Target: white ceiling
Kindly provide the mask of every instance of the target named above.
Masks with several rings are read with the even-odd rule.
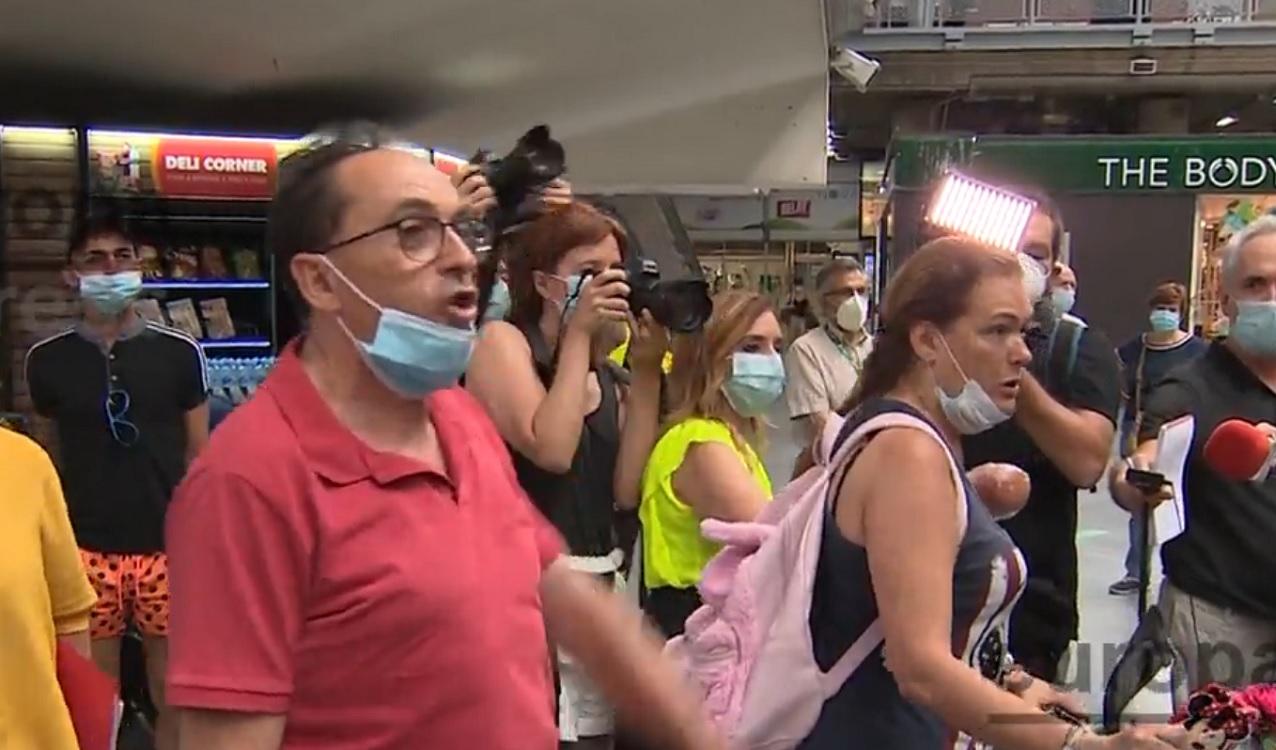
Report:
[[[581,185],[645,187],[710,184],[735,187],[783,187],[824,182],[828,86],[826,41],[821,0],[372,0],[361,3],[338,0],[113,0],[109,3],[6,0],[0,37],[0,118],[69,118],[104,125],[290,130],[359,114],[396,120],[420,142],[466,156],[480,146],[503,152],[531,124],[546,122],[567,146],[571,174]]]

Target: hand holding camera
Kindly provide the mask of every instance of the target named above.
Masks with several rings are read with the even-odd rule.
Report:
[[[468,218],[481,219],[492,209],[498,205],[496,195],[483,174],[480,165],[466,163],[452,177],[453,186],[457,189],[462,205],[462,210]]]
[[[628,300],[630,288],[626,281],[627,275],[622,269],[609,269],[601,273],[584,278],[579,289],[568,288],[566,302],[573,309],[567,320],[567,334],[575,332],[591,337],[610,322],[628,322],[630,314]]]
[[[631,336],[628,357],[631,368],[635,370],[657,370],[662,367],[664,359],[670,348],[670,335],[668,329],[655,320],[650,310],[643,310],[636,316],[631,316],[630,320]]]

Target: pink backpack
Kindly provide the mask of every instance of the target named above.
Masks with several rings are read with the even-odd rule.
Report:
[[[705,567],[699,587],[704,604],[686,620],[685,634],[669,640],[665,653],[682,667],[694,687],[699,687],[709,716],[739,750],[779,750],[793,748],[811,732],[825,703],[884,640],[879,621],[874,621],[827,673],[821,671],[815,659],[809,623],[814,584],[830,490],[871,434],[892,426],[916,429],[944,442],[928,423],[902,412],[887,412],[865,421],[838,447],[836,455],[829,457],[843,422],[838,418],[829,419],[817,450],[817,465],[786,486],[752,523],[732,523],[708,519],[700,524],[705,537],[726,545]],[[949,456],[955,481],[961,486],[962,474]]]

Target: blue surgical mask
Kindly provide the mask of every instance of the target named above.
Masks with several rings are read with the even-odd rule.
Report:
[[[511,303],[510,293],[505,280],[497,279],[493,285],[484,315],[484,321],[503,320],[508,313]]]
[[[1230,323],[1229,339],[1234,340],[1241,349],[1250,354],[1261,357],[1276,357],[1276,302],[1260,301],[1238,301],[1236,318]]]
[[[112,274],[84,274],[79,276],[79,288],[80,296],[97,310],[106,315],[115,315],[125,310],[140,293],[142,289],[142,277],[140,271],[129,271]]]
[[[1180,314],[1176,311],[1160,309],[1156,309],[1150,312],[1149,319],[1150,327],[1153,332],[1166,332],[1178,329],[1180,322]]]
[[[396,309],[383,307],[372,300],[357,287],[325,257],[325,261],[358,296],[380,313],[373,340],[370,344],[355,337],[343,320],[337,321],[355,344],[367,366],[387,388],[406,399],[421,399],[436,391],[454,386],[467,368],[474,345],[475,333],[472,327],[463,329],[445,325]]]
[[[1075,290],[1059,287],[1051,291],[1051,302],[1055,310],[1060,314],[1069,313],[1075,304]]]
[[[723,388],[729,403],[736,412],[747,419],[763,416],[783,393],[786,381],[783,360],[778,353],[767,353],[735,352],[732,357],[732,371]]]
[[[1009,419],[1011,415],[1003,411],[991,398],[980,384],[968,378],[954,357],[945,339],[940,339],[950,359],[965,382],[962,388],[956,396],[950,396],[936,383],[935,391],[942,410],[949,423],[963,435],[972,435],[984,432]]]
[[[585,282],[585,277],[581,274],[573,274],[567,277],[563,277],[553,276],[566,284],[566,294],[564,298],[565,305],[563,309],[565,315],[569,314],[573,311],[580,299],[582,289]]]

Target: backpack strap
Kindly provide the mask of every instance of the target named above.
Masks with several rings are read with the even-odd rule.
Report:
[[[964,471],[956,462],[949,446],[929,423],[906,413],[895,411],[877,415],[860,424],[838,447],[829,465],[830,470],[843,474],[848,470],[855,457],[871,436],[885,429],[896,428],[914,429],[924,433],[941,445],[948,462],[958,499],[957,507],[960,539],[966,534],[969,499],[966,492]],[[847,680],[884,640],[880,619],[875,619],[821,678],[826,699],[836,693]],[[840,482],[830,482],[830,489],[840,487]]]

